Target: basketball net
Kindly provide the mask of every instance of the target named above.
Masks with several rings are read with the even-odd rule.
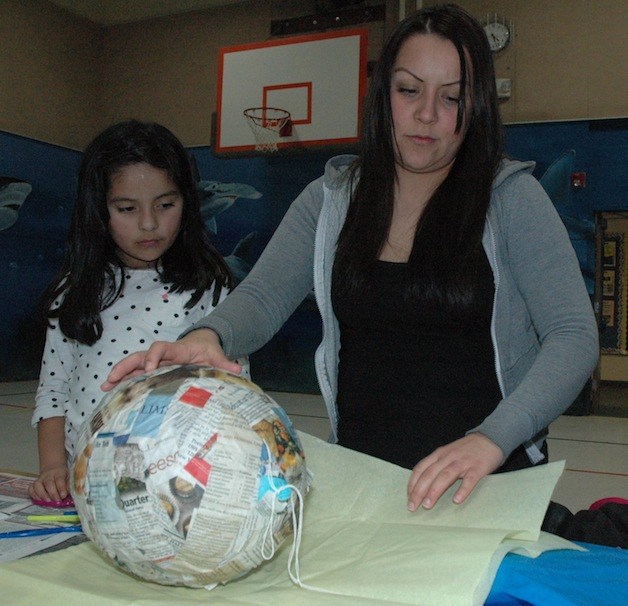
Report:
[[[254,135],[256,141],[255,150],[267,153],[278,152],[278,142],[284,128],[290,121],[290,113],[286,110],[268,107],[246,108],[243,113],[246,120]]]

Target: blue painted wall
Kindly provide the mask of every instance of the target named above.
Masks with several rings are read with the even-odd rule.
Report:
[[[215,158],[208,147],[192,149],[202,179],[246,183],[264,194],[257,200],[239,199],[225,212],[217,217],[218,231],[214,240],[222,255],[229,255],[238,241],[252,231],[257,232],[253,244],[252,256],[256,259],[262,251],[291,203],[308,183],[321,175],[327,160],[332,154],[321,152],[279,156],[226,159]],[[314,301],[306,300],[299,307],[277,335],[263,348],[251,356],[252,378],[267,390],[314,392],[318,390],[313,364],[313,353],[320,339],[320,318]]]
[[[548,190],[566,224],[572,243],[580,261],[586,285],[592,296],[594,291],[595,256],[594,233],[594,216],[596,211],[626,210],[628,206],[628,119],[605,120],[514,125],[506,127],[506,150],[510,156],[520,159],[534,159],[537,163],[534,174],[546,186],[543,179],[549,168],[555,168],[557,159],[567,150],[574,150],[573,171],[586,173],[586,187],[582,189],[567,187],[566,191],[553,193]],[[574,228],[580,222],[582,228]]]
[[[628,204],[628,119],[606,120],[565,122],[514,125],[506,126],[506,150],[510,155],[519,159],[531,159],[537,162],[535,176],[540,177],[554,160],[565,150],[572,149],[576,151],[575,168],[588,174],[586,188],[574,191],[573,199],[574,205],[590,218],[595,210],[627,210]]]
[[[23,380],[37,377],[44,330],[33,319],[39,296],[59,265],[74,197],[76,176],[81,156],[78,152],[0,132],[0,175],[23,179],[34,187],[22,208],[16,224],[0,233],[0,280],[2,295],[0,302],[0,380]],[[575,150],[575,169],[587,173],[587,187],[582,190],[574,190],[571,200],[577,215],[592,221],[595,210],[628,210],[628,120],[610,120],[516,125],[506,127],[506,150],[513,158],[537,160],[535,175],[540,178],[555,159],[568,149]],[[258,256],[291,202],[309,182],[321,174],[329,153],[321,152],[281,156],[228,159],[216,158],[208,147],[192,148],[202,180],[246,183],[264,194],[258,199],[239,199],[217,218],[218,229],[214,241],[223,255],[229,255],[240,240],[249,233],[256,232],[249,255],[252,262]],[[251,358],[254,377],[265,389],[317,391],[311,357],[321,332],[315,304],[307,300],[272,342]],[[593,254],[586,243],[583,255]]]
[[[34,314],[40,294],[57,270],[61,261],[66,233],[73,205],[77,172],[81,157],[80,152],[0,132],[0,175],[21,179],[31,184],[33,190],[20,208],[17,223],[0,233],[0,380],[14,380],[31,379],[37,376],[43,341],[42,327],[35,322]]]

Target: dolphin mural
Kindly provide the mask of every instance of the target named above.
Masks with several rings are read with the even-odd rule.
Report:
[[[242,281],[251,270],[255,261],[251,253],[252,241],[257,237],[257,232],[251,232],[237,243],[233,250],[229,255],[224,258],[233,274],[236,286]]]
[[[253,187],[242,183],[200,180],[196,183],[200,200],[201,214],[205,226],[215,235],[218,233],[215,217],[231,207],[238,198],[255,199],[261,198],[262,194]],[[240,283],[250,271],[255,261],[251,251],[253,240],[257,237],[257,232],[251,232],[239,241],[229,255],[224,258],[233,273],[236,284]]]
[[[217,226],[215,217],[231,207],[238,198],[255,199],[261,198],[262,194],[251,186],[240,183],[228,183],[216,181],[200,180],[197,184],[197,188],[200,200],[201,211],[201,215],[206,226],[213,234],[217,234]]]
[[[20,208],[32,190],[32,186],[28,183],[9,177],[0,177],[0,231],[6,230],[15,224],[18,220]]]
[[[593,293],[595,273],[595,223],[586,217],[587,211],[573,202],[572,195],[571,175],[574,171],[576,150],[567,150],[554,160],[539,180],[540,183],[548,195],[565,226],[578,256],[582,273],[590,293]]]
[[[593,221],[579,216],[578,209],[572,202],[571,198],[572,192],[571,175],[574,171],[575,159],[575,150],[567,150],[552,163],[541,177],[539,181],[552,201],[556,209],[568,230],[573,233],[592,240],[595,234],[595,226]]]

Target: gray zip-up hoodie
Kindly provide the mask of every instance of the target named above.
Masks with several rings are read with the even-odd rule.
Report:
[[[518,445],[525,444],[531,461],[536,462],[542,457],[538,449],[547,432],[547,426],[571,404],[592,372],[598,357],[598,333],[591,304],[567,233],[551,202],[537,181],[530,174],[534,164],[505,160],[495,181],[483,238],[483,244],[494,274],[495,292],[491,331],[495,355],[495,369],[503,397],[494,412],[472,431],[481,432],[497,444],[507,457]],[[313,287],[322,319],[324,336],[315,356],[316,373],[332,426],[331,441],[336,441],[337,417],[336,398],[339,343],[339,327],[331,305],[331,277],[337,240],[347,211],[350,189],[347,170],[354,156],[336,156],[328,162],[323,176],[309,184],[291,206],[253,270],[226,300],[193,328],[208,327],[219,333],[226,355],[234,357],[252,353],[268,342]]]

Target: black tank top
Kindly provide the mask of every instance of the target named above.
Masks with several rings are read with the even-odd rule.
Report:
[[[479,303],[471,317],[457,318],[439,308],[425,309],[403,296],[406,264],[378,261],[367,288],[369,295],[356,299],[340,296],[336,282],[332,282],[332,304],[340,325],[341,342],[338,385],[339,444],[410,469],[436,448],[464,436],[467,431],[480,424],[495,408],[502,398],[495,373],[494,352],[490,332],[494,292],[493,275],[486,256],[482,251],[479,270]]]

